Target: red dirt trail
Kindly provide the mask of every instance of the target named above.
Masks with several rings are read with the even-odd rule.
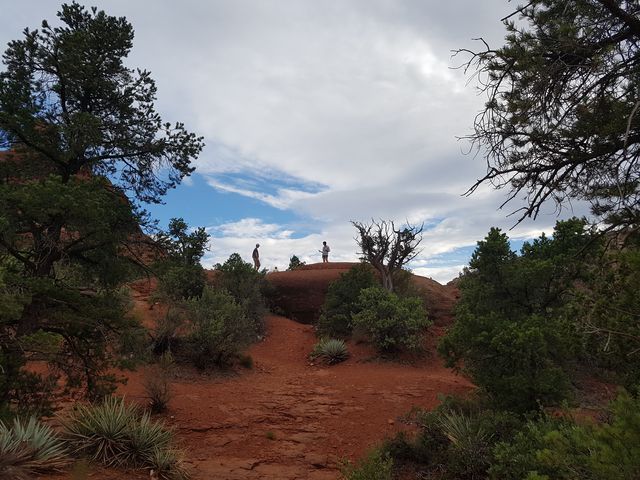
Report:
[[[160,417],[176,429],[179,445],[186,450],[186,459],[195,480],[223,479],[332,480],[339,478],[340,459],[358,459],[374,444],[406,427],[397,419],[413,407],[432,408],[438,404],[438,394],[460,394],[474,388],[469,381],[446,368],[433,352],[410,364],[376,360],[371,350],[361,345],[348,345],[352,356],[344,363],[330,367],[310,364],[308,355],[317,339],[312,327],[280,316],[271,315],[266,318],[267,333],[264,340],[252,346],[248,352],[254,360],[254,367],[229,376],[206,376],[193,373],[179,375],[173,382],[173,395],[168,412]],[[129,375],[129,383],[119,390],[130,400],[145,403],[142,380],[146,372],[141,370]],[[158,309],[149,310],[147,301],[150,288],[140,285],[135,292],[135,310],[146,322],[153,322]],[[90,474],[89,478],[116,480],[148,478],[148,474],[99,469]],[[430,335],[436,335],[441,329],[435,326]],[[434,345],[433,338],[427,344]]]

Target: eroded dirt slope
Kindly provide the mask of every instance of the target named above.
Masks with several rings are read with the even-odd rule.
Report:
[[[445,368],[433,352],[411,365],[375,360],[371,349],[361,345],[348,345],[353,356],[343,364],[330,367],[309,364],[308,355],[316,341],[312,325],[302,324],[280,316],[269,316],[266,320],[267,334],[264,340],[252,346],[248,352],[254,360],[254,368],[229,376],[205,376],[192,372],[183,372],[173,381],[174,395],[168,412],[161,417],[176,429],[179,442],[185,449],[196,480],[223,479],[287,479],[331,480],[339,478],[339,461],[344,458],[357,459],[376,443],[406,427],[397,419],[413,407],[432,408],[438,404],[438,394],[464,393],[474,388],[468,381]],[[154,284],[140,281],[135,287],[135,311],[147,325],[152,325],[162,310],[156,306],[150,309],[148,298]],[[145,404],[143,381],[146,373],[143,369],[129,375],[129,383],[119,390],[130,400]],[[96,469],[89,478],[116,480],[148,477],[148,473]],[[433,337],[427,344],[434,345]],[[433,334],[442,330],[436,327]]]

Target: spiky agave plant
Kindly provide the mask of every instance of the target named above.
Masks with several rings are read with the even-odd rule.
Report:
[[[148,458],[148,465],[153,471],[153,475],[161,480],[188,480],[190,475],[184,464],[182,451],[169,448],[164,449],[155,449]]]
[[[146,466],[154,464],[150,461],[158,451],[162,452],[170,449],[173,439],[173,432],[166,427],[163,423],[153,420],[148,412],[144,412],[137,420],[130,430],[129,435],[129,447],[125,455],[127,464],[139,466]]]
[[[18,480],[32,478],[37,474],[55,471],[62,471],[70,462],[63,440],[59,438],[51,428],[32,417],[28,421],[16,418],[10,426],[0,422],[0,478],[10,478]]]
[[[455,412],[449,412],[442,415],[439,420],[442,433],[446,436],[454,447],[464,452],[472,453],[478,450],[485,449],[491,437],[474,419],[467,415]]]
[[[89,456],[94,460],[109,466],[123,465],[127,462],[130,439],[130,431],[139,416],[138,408],[131,404],[126,404],[124,400],[114,397],[108,397],[99,405],[77,405],[72,413],[63,422],[68,440],[74,447],[75,453]]]
[[[113,466],[126,466],[153,469],[155,477],[166,480],[184,480],[189,477],[183,465],[181,452],[172,448],[174,433],[161,422],[152,419],[148,412],[143,412],[135,405],[126,403],[122,398],[110,397],[98,405],[80,405],[64,423],[69,441],[74,444],[76,453],[84,454],[101,463]]]
[[[345,342],[339,339],[323,338],[315,346],[310,356],[313,360],[318,358],[329,364],[334,364],[339,363],[347,359],[349,355]]]

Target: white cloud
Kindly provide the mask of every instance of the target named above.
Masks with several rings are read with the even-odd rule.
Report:
[[[445,284],[458,276],[466,265],[461,264],[445,267],[421,267],[412,269],[412,273],[422,276],[430,278],[442,284]]]
[[[158,108],[167,120],[183,120],[188,129],[205,136],[207,146],[195,165],[213,189],[254,199],[281,210],[290,210],[314,226],[313,233],[299,238],[296,226],[269,224],[255,218],[238,218],[233,222],[212,227],[212,251],[206,261],[216,263],[236,251],[249,258],[255,242],[261,243],[264,264],[285,268],[292,253],[307,261],[318,261],[322,239],[332,246],[332,259],[357,259],[350,220],[389,219],[436,225],[424,233],[423,250],[415,264],[444,280],[459,265],[434,267],[428,263],[462,246],[474,245],[493,225],[508,230],[516,220],[504,216],[511,210],[497,211],[505,195],[483,187],[470,198],[460,195],[484,173],[484,161],[461,152],[469,147],[455,138],[470,132],[475,114],[481,109],[484,98],[478,97],[461,70],[450,69],[463,61],[450,58],[452,48],[475,47],[471,39],[482,36],[495,46],[505,34],[500,19],[517,5],[499,0],[452,2],[413,0],[266,0],[156,1],[152,3],[123,0],[105,0],[99,5],[112,15],[125,15],[134,26],[137,35],[127,64],[149,69],[158,85]],[[0,43],[19,37],[24,26],[36,27],[42,18],[53,20],[57,5],[45,0],[29,0],[30,9],[22,2],[5,2],[0,20]],[[550,230],[556,219],[551,210],[535,223],[528,221],[508,233],[514,238],[528,238]],[[587,212],[582,205],[577,205],[575,214]]]

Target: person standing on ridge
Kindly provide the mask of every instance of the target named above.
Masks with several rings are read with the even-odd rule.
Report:
[[[259,271],[260,266],[259,253],[258,249],[260,246],[260,244],[256,244],[256,246],[253,251],[252,256],[254,264],[254,268]]]
[[[320,251],[322,255],[322,259],[323,263],[328,263],[328,256],[330,251],[330,247],[328,246],[326,241],[323,241],[323,246],[321,251]]]

